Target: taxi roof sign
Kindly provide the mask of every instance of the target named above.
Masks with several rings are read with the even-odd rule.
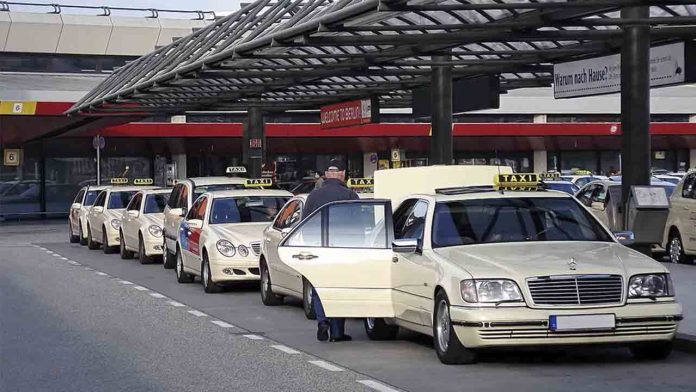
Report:
[[[112,185],[123,185],[128,184],[129,181],[128,178],[112,178],[111,177],[110,182]]]
[[[561,175],[561,173],[557,172],[543,172],[545,173],[541,173],[540,176],[542,179],[551,180],[555,180],[560,179]]]
[[[255,179],[246,179],[244,183],[245,188],[246,187],[263,187],[272,186],[274,181],[270,178],[257,178]]]
[[[514,173],[512,174],[499,174],[495,176],[494,183],[497,188],[503,190],[535,190],[540,186],[541,178],[537,173]]]
[[[154,183],[153,179],[149,178],[145,178],[141,179],[134,179],[133,184],[136,185],[151,185]]]
[[[352,178],[347,181],[347,186],[350,188],[370,188],[374,186],[374,178]]]
[[[227,167],[226,170],[226,174],[246,174],[247,172],[246,168],[242,166],[235,166],[231,167]]]

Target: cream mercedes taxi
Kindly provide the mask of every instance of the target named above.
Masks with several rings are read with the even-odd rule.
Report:
[[[86,217],[89,210],[100,192],[108,188],[108,186],[88,186],[80,189],[71,205],[69,213],[69,239],[71,243],[80,243],[80,245],[87,245],[87,221]]]
[[[226,167],[227,178],[223,176],[217,177],[195,177],[182,180],[178,180],[172,191],[171,195],[164,211],[163,242],[163,262],[164,268],[169,269],[174,268],[176,264],[175,246],[177,239],[179,226],[183,218],[187,214],[192,203],[202,194],[211,191],[244,189],[245,179],[239,176],[246,174],[246,169],[243,167]]]
[[[118,249],[120,242],[120,237],[119,233],[122,215],[131,199],[139,190],[143,189],[143,185],[151,185],[152,179],[135,179],[133,185],[128,185],[130,179],[124,178],[115,178],[110,180],[112,186],[100,192],[87,214],[87,244],[89,249],[98,249],[101,245],[105,254],[115,253]]]
[[[135,194],[126,208],[122,215],[120,233],[120,255],[122,259],[130,259],[134,257],[134,252],[137,252],[140,263],[145,264],[153,262],[155,257],[162,257],[162,229],[164,216],[163,212],[172,190],[168,189],[152,189],[150,190],[142,190]]]
[[[696,171],[691,171],[685,175],[677,185],[670,198],[670,209],[665,228],[662,245],[667,251],[671,262],[678,263],[692,264],[696,255]]]
[[[181,223],[176,245],[176,276],[179,283],[191,283],[195,276],[200,276],[205,292],[210,293],[219,292],[223,284],[239,281],[259,280],[259,257],[261,250],[262,232],[273,220],[278,212],[292,195],[286,191],[277,190],[247,189],[246,190],[214,191],[205,193],[196,200]],[[252,186],[258,186],[259,182],[254,182]]]
[[[280,261],[306,278],[317,291],[328,317],[364,318],[367,335],[373,339],[394,339],[399,327],[433,336],[437,355],[443,363],[473,363],[480,349],[496,347],[607,344],[627,345],[637,357],[667,358],[682,315],[668,270],[661,264],[619,243],[619,239],[630,241],[631,233],[613,234],[573,197],[561,192],[543,190],[534,174],[495,174],[497,168],[453,166],[386,170],[375,173],[375,199],[329,203],[302,221],[286,235],[277,248]],[[464,186],[454,187],[448,181],[459,174]],[[499,178],[499,187],[493,186],[493,177]]]

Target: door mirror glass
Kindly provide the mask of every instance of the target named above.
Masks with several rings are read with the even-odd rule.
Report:
[[[203,223],[203,221],[198,219],[192,219],[187,221],[187,224],[190,229],[199,229],[202,227]]]
[[[634,244],[635,240],[635,236],[634,232],[630,231],[622,231],[618,232],[613,233],[618,242],[622,244],[623,245],[628,246]]]
[[[418,239],[397,239],[392,242],[392,250],[396,253],[415,253],[418,247]]]
[[[293,229],[290,227],[286,227],[281,230],[281,236],[283,237],[287,236],[287,234]]]
[[[82,204],[80,203],[74,203],[71,205],[71,209],[80,209],[82,206]]]
[[[92,209],[95,212],[103,212],[104,208],[101,206],[93,206]]]
[[[126,213],[132,218],[138,218],[139,216],[139,211],[137,210],[130,210]]]

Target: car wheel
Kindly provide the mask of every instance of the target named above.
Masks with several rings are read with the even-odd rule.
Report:
[[[303,307],[304,313],[307,319],[312,320],[316,320],[316,313],[313,305],[312,296],[314,289],[312,285],[304,277],[302,278],[303,284]]]
[[[221,287],[212,281],[211,272],[208,257],[204,252],[201,268],[201,281],[203,285],[205,293],[218,293],[222,291]]]
[[[366,333],[370,340],[394,340],[399,332],[399,327],[394,325],[390,325],[386,323],[385,319],[381,318],[367,318],[363,320]]]
[[[147,264],[152,263],[152,258],[146,255],[145,247],[143,237],[142,239],[142,234],[139,234],[139,243],[138,252],[139,260],[140,264]]]
[[[663,360],[669,357],[672,351],[673,346],[671,341],[666,342],[656,342],[639,344],[630,346],[631,353],[638,359],[647,360]]]
[[[475,352],[464,347],[459,340],[452,325],[449,311],[450,307],[449,301],[445,292],[441,290],[437,294],[435,300],[433,331],[434,343],[437,355],[441,362],[445,364],[468,364],[475,363],[477,356]]]
[[[266,306],[275,306],[283,304],[283,297],[274,294],[272,290],[270,274],[267,266],[265,260],[261,259],[260,264],[260,271],[261,295],[262,303]]]
[[[85,246],[87,245],[88,241],[87,237],[84,235],[81,222],[78,223],[79,227],[79,241],[80,245]]]
[[[95,250],[99,248],[99,243],[95,242],[93,239],[90,226],[88,226],[87,241],[87,243],[88,249],[93,250]]]
[[[132,251],[127,251],[124,239],[123,234],[121,231],[119,235],[120,237],[120,243],[119,247],[120,251],[120,255],[121,259],[132,259],[134,255]]]
[[[690,257],[685,254],[683,244],[679,232],[675,232],[671,235],[667,250],[669,256],[670,262],[674,263],[685,264],[690,264],[693,262],[693,258]]]
[[[69,222],[69,242],[72,243],[77,243],[80,241],[79,236],[76,236],[73,234],[71,225]]]
[[[108,246],[108,242],[107,231],[105,227],[103,228],[102,241],[103,253],[106,254],[111,254],[115,252],[114,247]]]
[[[183,261],[183,257],[180,251],[176,254],[176,269],[175,267],[176,272],[177,282],[180,283],[191,283],[194,281],[194,277],[190,274],[184,271]]]
[[[165,238],[163,241],[163,267],[166,269],[170,269],[175,268],[177,261],[176,255],[170,253],[167,246],[167,242]]]

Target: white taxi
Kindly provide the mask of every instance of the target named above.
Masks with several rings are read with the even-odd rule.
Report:
[[[80,245],[87,245],[87,221],[86,217],[89,210],[100,192],[108,188],[108,186],[88,186],[80,189],[72,203],[69,213],[69,239],[71,243],[80,243]]]
[[[259,260],[263,230],[272,222],[276,215],[292,194],[286,191],[251,189],[247,190],[215,191],[203,194],[194,202],[180,226],[176,247],[176,276],[179,283],[191,283],[196,275],[200,277],[206,293],[220,292],[222,284],[233,282],[259,280]]]
[[[151,263],[154,257],[162,256],[162,231],[164,216],[163,212],[172,190],[168,189],[154,189],[150,190],[142,190],[135,194],[126,208],[122,215],[120,233],[120,255],[122,259],[132,259],[136,251],[141,264]]]
[[[226,170],[228,177],[221,176],[217,177],[195,177],[182,180],[178,180],[172,191],[171,195],[164,211],[163,242],[163,262],[164,268],[169,269],[174,268],[176,264],[175,252],[179,226],[183,218],[187,214],[192,203],[203,193],[220,190],[229,190],[244,189],[245,179],[238,176],[246,173],[245,167],[228,167]]]
[[[533,174],[499,175],[500,189],[477,180],[483,174],[495,175],[490,169],[479,167],[434,167],[386,170],[375,173],[375,197],[405,195],[397,198],[352,201],[329,203],[295,226],[283,239],[277,249],[280,261],[306,278],[316,288],[328,317],[365,318],[365,328],[370,339],[393,339],[399,327],[433,336],[437,355],[443,363],[474,363],[479,349],[497,347],[606,344],[627,345],[637,357],[667,358],[682,315],[668,270],[659,263],[619,243],[618,238],[631,240],[631,233],[613,235],[588,210],[569,194],[541,189],[534,191],[510,190],[536,186],[538,178]],[[461,187],[437,187],[458,170],[473,171]],[[408,190],[398,185],[408,178]],[[432,183],[430,192],[407,194],[422,191]],[[392,215],[392,202],[398,206]]]
[[[667,251],[671,262],[689,264],[693,263],[696,252],[696,171],[691,171],[685,175],[675,188],[670,198],[670,208],[668,218],[665,227],[662,245]]]
[[[120,178],[116,179],[111,179],[112,186],[100,192],[87,214],[87,245],[89,249],[98,249],[101,245],[105,254],[115,253],[118,249],[120,242],[120,237],[119,233],[122,215],[131,199],[139,190],[143,189],[141,184],[145,185],[151,183],[150,179],[142,180],[138,179],[134,180],[134,184],[139,186],[128,186],[128,178]]]

